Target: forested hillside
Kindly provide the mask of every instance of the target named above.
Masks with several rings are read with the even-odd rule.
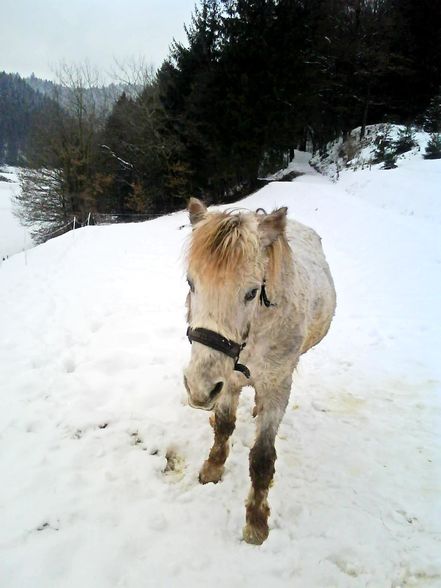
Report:
[[[187,31],[187,44],[173,44],[169,59],[163,64],[152,86],[134,102],[122,100],[113,115],[119,123],[119,134],[113,135],[110,126],[108,140],[121,158],[134,164],[136,181],[141,184],[145,203],[157,204],[155,194],[167,194],[167,201],[181,194],[205,193],[213,200],[225,200],[237,193],[249,192],[256,187],[258,176],[281,167],[295,146],[323,149],[327,142],[360,125],[362,135],[367,124],[386,121],[406,123],[422,121],[422,114],[438,91],[441,80],[441,4],[430,2],[416,3],[405,0],[345,1],[239,0],[235,1],[205,0],[196,11]],[[166,153],[156,154],[157,145],[151,126],[161,137]],[[165,186],[157,182],[155,176],[162,178]],[[144,157],[146,153],[153,158],[153,162]]]
[[[10,74],[0,71],[0,164],[16,165],[25,162],[29,135],[34,117],[48,106],[50,99],[33,89],[17,74]]]
[[[90,212],[114,214],[114,218],[137,219],[178,209],[190,195],[201,196],[212,202],[227,202],[256,189],[260,178],[286,165],[297,147],[323,153],[329,141],[345,136],[358,126],[362,138],[367,125],[387,122],[417,126],[433,133],[434,154],[440,148],[441,110],[441,3],[424,0],[417,3],[407,0],[201,0],[186,28],[187,43],[172,43],[169,55],[154,76],[144,76],[144,86],[122,93],[110,113],[92,91],[91,79],[80,69],[68,71],[60,100],[51,110],[49,121],[42,117],[33,130],[26,160],[33,169],[22,176],[22,217],[29,225],[39,221],[39,239],[74,218],[83,223]]]

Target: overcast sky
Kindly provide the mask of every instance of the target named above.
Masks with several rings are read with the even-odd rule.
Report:
[[[36,76],[54,80],[54,70],[61,61],[80,63],[86,60],[105,74],[114,68],[114,58],[120,61],[142,56],[148,64],[159,66],[168,53],[168,48],[173,38],[184,41],[185,36],[183,25],[189,21],[197,0],[0,0],[0,71],[16,72],[28,77],[33,71]]]

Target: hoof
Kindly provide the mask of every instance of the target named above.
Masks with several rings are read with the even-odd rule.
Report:
[[[243,538],[247,543],[255,545],[261,545],[268,537],[269,533],[269,529],[267,524],[263,524],[258,526],[254,526],[247,523],[243,530]]]
[[[204,463],[199,474],[199,482],[202,484],[206,484],[211,482],[216,483],[220,481],[222,477],[224,470],[224,466],[220,466],[210,463],[208,459]]]

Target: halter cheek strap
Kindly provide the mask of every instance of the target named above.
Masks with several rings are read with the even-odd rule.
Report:
[[[276,306],[276,304],[270,302],[270,301],[267,296],[266,289],[266,281],[264,278],[261,288],[259,299],[261,306],[262,304],[267,308]]]
[[[246,341],[241,344],[227,338],[216,332],[205,328],[194,328],[188,327],[186,334],[191,344],[194,341],[221,352],[230,357],[234,360],[234,370],[242,373],[245,377],[249,379],[251,375],[249,369],[245,365],[238,363],[240,353],[246,345]],[[276,304],[271,303],[267,296],[265,286],[266,282],[264,278],[262,285],[259,298],[260,304],[267,308],[276,306]]]

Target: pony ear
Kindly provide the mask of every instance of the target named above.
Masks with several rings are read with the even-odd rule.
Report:
[[[278,237],[284,234],[287,220],[287,207],[282,207],[269,214],[264,214],[258,215],[258,225],[261,242],[264,246],[268,246],[274,242]]]
[[[198,223],[204,217],[207,212],[207,208],[203,202],[197,198],[191,197],[188,202],[187,207],[188,212],[189,210],[189,215],[191,224],[194,225]]]

